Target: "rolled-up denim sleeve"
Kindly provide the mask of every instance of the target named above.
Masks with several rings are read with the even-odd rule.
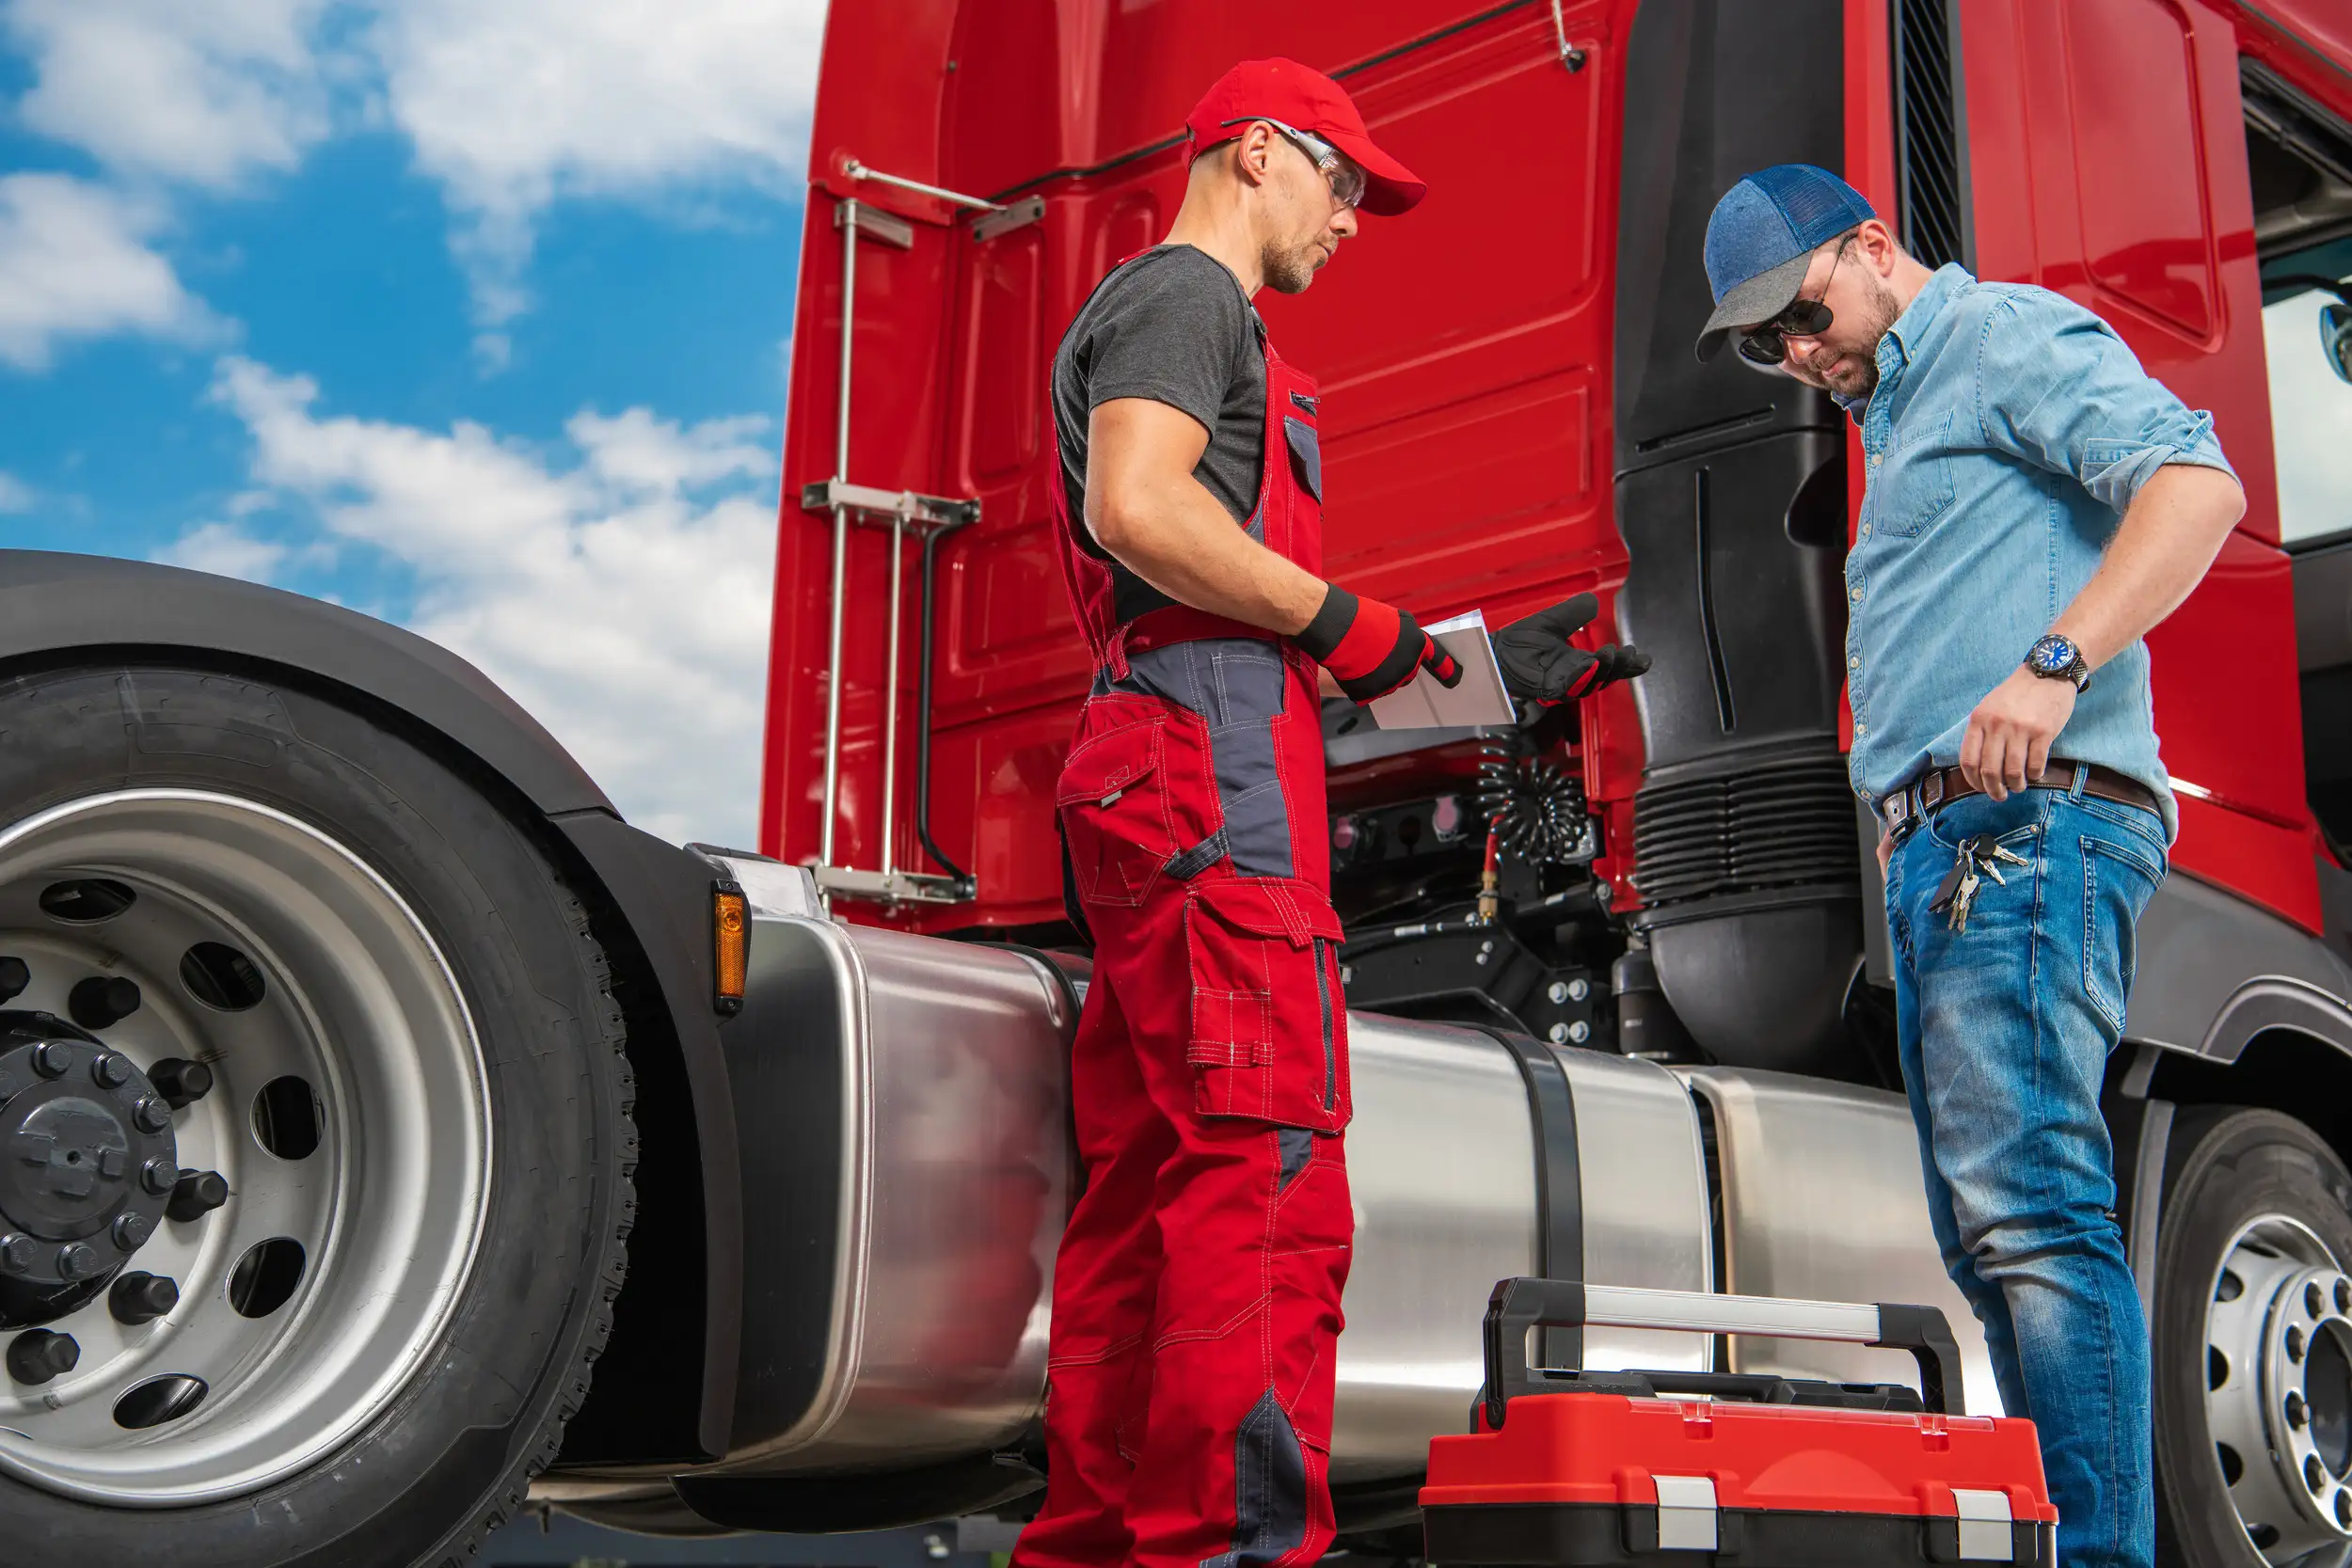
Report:
[[[1978,347],[1977,404],[1984,442],[2051,471],[2074,477],[2098,499],[2121,514],[2159,468],[2171,463],[2209,467],[2235,475],[2215,434],[2210,412],[2188,409],[2169,389],[2147,374],[2127,344],[2096,315],[2060,295],[2040,291],[2007,294],[1985,315]]]

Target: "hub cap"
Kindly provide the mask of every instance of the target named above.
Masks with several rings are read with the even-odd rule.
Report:
[[[473,1262],[489,1184],[486,1074],[466,1002],[435,939],[398,892],[353,851],[291,815],[227,796],[168,788],[91,796],[0,830],[0,1475],[116,1508],[180,1506],[246,1494],[317,1465],[381,1414],[436,1353]]]
[[[2319,1549],[2352,1545],[2352,1281],[2311,1229],[2285,1216],[2269,1216],[2249,1225],[2226,1255],[2209,1307],[2207,1343],[2208,1417],[2222,1473],[2250,1542],[2269,1563],[2287,1564]]]
[[[156,1108],[162,1101],[146,1076],[124,1056],[72,1024],[45,1014],[0,1011],[0,1330],[47,1323],[96,1295],[102,1280],[141,1247],[163,1220],[167,1191],[141,1179],[151,1164],[171,1167],[176,1148],[171,1123]]]

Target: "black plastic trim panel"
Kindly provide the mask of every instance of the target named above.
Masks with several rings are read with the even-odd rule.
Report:
[[[1902,241],[1907,250],[1931,269],[1954,261],[1973,270],[1973,205],[1970,185],[1960,8],[1955,0],[1892,0],[1890,21],[1899,214]]]
[[[2137,925],[2136,974],[2127,1017],[2126,1037],[2224,1062],[2233,1061],[2261,1028],[2280,1026],[2296,1027],[2352,1054],[2352,968],[2318,939],[2267,911],[2177,868],[2161,883]]]

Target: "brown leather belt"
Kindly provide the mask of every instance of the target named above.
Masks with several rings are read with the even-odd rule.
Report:
[[[1931,769],[1915,782],[1888,794],[1880,804],[1880,817],[1890,833],[1904,836],[1944,805],[1984,792],[1969,782],[1958,768]],[[2157,797],[2142,784],[2104,766],[2088,764],[2083,794],[2162,814]],[[2028,784],[2028,788],[2071,791],[2077,770],[2087,766],[2053,756],[2046,764],[2042,777]]]

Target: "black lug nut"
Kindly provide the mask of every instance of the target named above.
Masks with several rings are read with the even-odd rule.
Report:
[[[86,1277],[99,1273],[101,1265],[95,1250],[85,1244],[77,1243],[61,1247],[57,1261],[57,1269],[62,1279],[72,1280]]]
[[[127,1325],[144,1324],[170,1312],[178,1304],[180,1293],[176,1283],[169,1278],[134,1270],[119,1275],[108,1291],[109,1309],[117,1321]]]
[[[128,1060],[117,1053],[102,1053],[93,1059],[91,1066],[91,1077],[100,1086],[110,1089],[119,1087],[129,1081],[132,1069]]]
[[[226,1203],[230,1190],[225,1180],[217,1172],[197,1171],[183,1174],[176,1183],[167,1208],[167,1216],[175,1221],[193,1221]]]
[[[31,1266],[35,1251],[35,1243],[31,1238],[19,1234],[0,1234],[0,1274],[18,1275],[26,1272]]]
[[[147,1214],[133,1210],[119,1215],[112,1227],[111,1235],[117,1248],[125,1254],[136,1251],[153,1233],[153,1222]]]
[[[141,1005],[141,993],[137,984],[125,976],[91,976],[77,982],[69,994],[69,1011],[73,1021],[86,1029],[97,1030],[106,1028],[136,1011]]]
[[[14,998],[29,986],[31,977],[29,967],[23,958],[12,957],[0,957],[0,1003],[5,1003]]]
[[[64,1041],[44,1041],[36,1047],[32,1057],[34,1069],[43,1077],[53,1079],[61,1076],[71,1069],[73,1049]]]
[[[6,1358],[10,1376],[20,1384],[40,1385],[75,1370],[79,1359],[79,1345],[71,1336],[35,1328],[17,1336],[9,1344]]]
[[[176,1111],[204,1097],[213,1088],[215,1081],[212,1069],[202,1062],[174,1057],[160,1060],[150,1069],[149,1077],[168,1105]]]
[[[141,1174],[141,1184],[150,1194],[160,1195],[171,1192],[180,1179],[181,1171],[173,1161],[154,1157],[144,1164]]]
[[[133,1119],[140,1130],[149,1133],[160,1133],[171,1125],[171,1107],[159,1098],[148,1096],[141,1098],[133,1113]]]

